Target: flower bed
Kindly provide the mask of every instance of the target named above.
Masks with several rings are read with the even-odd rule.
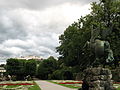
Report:
[[[52,80],[49,82],[55,83],[59,85],[60,85],[71,88],[79,88],[83,85],[81,83],[83,82],[81,81],[69,80]]]
[[[0,84],[0,86],[9,85],[34,85],[34,83],[15,83],[17,84],[13,83],[7,83],[5,84]]]
[[[28,89],[28,90],[31,89],[32,90],[31,88],[36,88],[37,86],[36,83],[32,81],[5,81],[5,82],[0,82],[0,90],[19,90],[20,89],[20,90]],[[33,90],[38,90],[38,89],[33,89]],[[40,89],[39,90],[40,90]]]
[[[120,84],[120,82],[112,82],[115,84]]]
[[[82,81],[76,82],[72,81],[74,82],[61,82],[57,84],[82,84],[84,82]],[[120,82],[112,82],[115,84],[120,84]]]
[[[61,85],[67,87],[68,87],[72,88],[70,87],[74,88],[78,88],[82,87],[82,85],[83,81],[79,81],[71,80],[52,80],[51,82]],[[115,88],[116,88],[120,87],[120,82],[113,82]]]
[[[79,82],[61,82],[58,84],[82,84],[84,82],[81,81]]]

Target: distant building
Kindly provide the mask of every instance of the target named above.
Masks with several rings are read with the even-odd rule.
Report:
[[[5,73],[6,71],[4,67],[0,67],[0,73]]]
[[[23,56],[15,58],[17,59],[23,59],[27,60],[34,59],[39,61],[43,60],[43,58],[36,56],[30,55],[28,56]]]

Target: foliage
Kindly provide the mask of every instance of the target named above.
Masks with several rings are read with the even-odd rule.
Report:
[[[7,60],[6,69],[8,74],[11,75],[15,80],[17,78],[19,80],[24,79],[25,76],[29,75],[34,76],[36,73],[36,61],[34,60],[29,60],[17,59],[11,58]]]
[[[6,67],[8,74],[12,76],[13,75],[17,76],[18,79],[22,79],[24,77],[25,73],[24,67],[25,63],[25,60],[20,60],[11,58],[7,60],[7,66],[6,64],[7,68]]]
[[[61,35],[59,39],[60,39],[61,46],[57,47],[57,50],[62,56],[59,58],[64,60],[63,63],[64,61],[65,65],[70,66],[74,66],[78,64],[80,59],[80,57],[82,54],[82,47],[83,47],[85,42],[87,41],[84,39],[87,34],[89,38],[89,31],[87,31],[87,29],[85,34],[82,29],[78,28],[80,26],[76,23],[73,23],[72,25],[68,27],[64,33],[64,35]],[[83,43],[78,43],[81,42]]]
[[[109,41],[111,45],[111,47],[114,53],[115,60],[114,62],[117,67],[119,60],[120,62],[120,22],[119,24],[120,18],[120,1],[118,0],[101,0],[101,2],[99,4],[95,3],[92,4],[92,11],[91,13],[93,20],[92,24],[99,30],[99,36],[103,39]],[[95,32],[96,34],[96,31]]]
[[[56,80],[62,80],[61,70],[57,70],[53,72],[51,76],[51,79]]]
[[[36,72],[36,67],[37,69],[36,62],[36,61],[32,59],[31,60],[27,60],[25,64],[25,71],[26,77],[27,75],[34,76],[35,76]]]
[[[54,72],[57,68],[57,63],[56,59],[53,58],[55,57],[49,57],[49,58],[42,61],[39,65],[37,73],[38,75],[37,76],[41,79],[48,79],[48,76]]]
[[[57,52],[62,56],[58,58],[61,60],[62,60],[65,65],[70,66],[75,66],[79,64],[80,66],[84,68],[85,67],[90,66],[94,59],[94,57],[92,53],[91,54],[89,49],[87,49],[83,48],[85,43],[85,42],[90,40],[91,34],[92,33],[95,38],[101,38],[101,39],[109,41],[111,45],[111,47],[114,53],[115,60],[114,62],[116,66],[120,60],[120,22],[119,24],[120,18],[120,1],[118,0],[100,0],[100,2],[98,3],[94,2],[90,5],[92,5],[91,10],[92,10],[90,14],[86,15],[85,17],[81,17],[77,22],[75,22],[67,28],[66,29],[63,34],[59,37],[60,43],[61,44],[58,48],[57,46]]]
[[[52,73],[51,78],[51,79],[56,80],[73,80],[73,75],[72,71],[66,68],[62,68],[64,69],[57,70]]]

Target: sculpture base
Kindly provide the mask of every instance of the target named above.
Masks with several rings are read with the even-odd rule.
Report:
[[[82,90],[115,90],[115,88],[113,86],[113,81],[111,80],[112,76],[111,71],[109,69],[98,67],[94,67],[96,68],[88,68],[85,70],[84,71],[84,78],[82,86]]]

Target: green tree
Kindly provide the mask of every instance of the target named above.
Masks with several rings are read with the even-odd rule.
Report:
[[[42,61],[39,65],[37,73],[38,75],[37,76],[41,79],[48,79],[48,75],[49,77],[51,73],[52,74],[57,68],[57,63],[56,59],[53,59],[55,58],[51,56],[50,58],[49,56],[49,58]]]
[[[95,3],[92,4],[92,10],[91,14],[92,18],[92,23],[90,24],[94,27],[91,29],[97,29],[94,31],[98,30],[99,32],[99,34],[98,34],[101,38],[110,42],[112,50],[113,50],[114,54],[115,62],[114,60],[115,65],[118,65],[119,60],[120,62],[119,56],[120,58],[120,22],[119,24],[120,20],[120,0],[100,0],[100,3],[99,4]]]
[[[83,51],[83,47],[86,41],[88,41],[90,37],[90,30],[88,26],[89,26],[89,22],[84,22],[89,19],[90,16],[89,15],[85,17],[81,17],[80,21],[79,19],[78,22],[75,22],[71,25],[65,30],[64,34],[62,34],[59,38],[61,44],[58,48],[57,46],[57,50],[61,56],[59,59],[64,60],[62,61],[66,64],[64,65],[70,66],[74,66],[78,64],[79,64],[80,61],[82,56],[84,55],[82,55]],[[86,24],[87,27],[85,27]],[[83,26],[84,25],[84,28]]]
[[[36,75],[36,71],[37,67],[36,65],[37,65],[35,60],[33,59],[29,60],[26,60],[25,67],[25,73],[27,77],[27,75],[34,76]]]
[[[75,22],[67,28],[64,32],[59,38],[61,46],[57,47],[57,53],[58,51],[61,56],[60,59],[66,64],[64,65],[71,66],[76,66],[78,63],[80,66],[84,66],[86,67],[90,65],[93,61],[94,60],[94,56],[91,54],[89,49],[85,50],[84,50],[83,46],[84,47],[85,42],[90,40],[91,34],[91,30],[94,31],[92,32],[97,34],[92,34],[96,37],[101,37],[101,39],[109,41],[111,45],[111,47],[114,53],[115,61],[117,64],[120,60],[120,24],[120,1],[118,0],[100,0],[100,2],[98,3],[94,2],[90,5],[92,5],[91,10],[92,10],[90,14],[86,15],[85,17],[81,17],[78,21],[79,22]]]
[[[17,79],[23,79],[23,78],[25,74],[24,66],[25,64],[25,60],[22,60],[10,58],[10,59],[7,60],[7,62],[6,69],[8,74],[12,76],[12,75],[17,76]]]

